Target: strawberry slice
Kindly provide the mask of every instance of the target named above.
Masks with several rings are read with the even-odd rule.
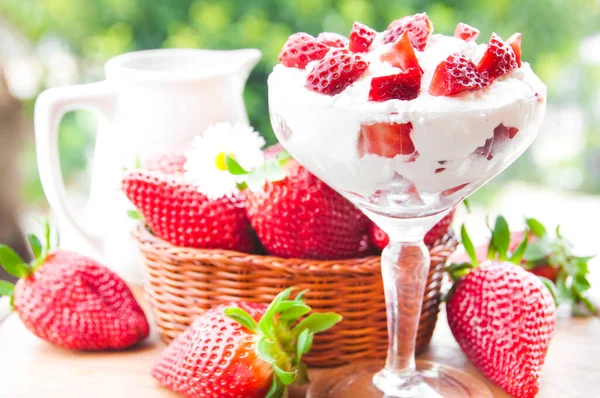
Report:
[[[417,98],[420,89],[422,73],[418,68],[412,68],[398,74],[372,78],[369,96],[369,101],[374,101],[379,102],[393,99],[404,100],[411,100]]]
[[[406,16],[400,19],[393,21],[385,32],[384,37],[384,43],[388,43],[395,42],[406,30],[408,33],[412,44],[414,48],[420,51],[423,51],[426,45],[428,37],[434,30],[433,25],[426,13],[422,13],[411,16]]]
[[[419,64],[419,63],[410,40],[408,32],[404,31],[400,37],[387,51],[380,56],[381,61],[387,62],[394,66],[406,71],[412,68],[417,68],[422,74],[423,71]]]
[[[315,38],[307,33],[299,32],[290,36],[284,46],[279,56],[279,62],[288,67],[295,67],[303,70],[309,62],[323,58],[329,49],[329,46],[320,42]]]
[[[335,49],[326,54],[326,56],[317,63],[307,77],[305,87],[316,92],[328,95],[334,95],[341,92],[364,74],[370,64],[360,56],[346,49]]]
[[[358,53],[363,52],[367,52],[376,35],[377,32],[365,25],[358,22],[355,22],[352,28],[349,38],[349,44],[348,48],[353,52]]]
[[[479,73],[476,66],[469,58],[462,54],[458,53],[453,53],[436,67],[428,92],[434,96],[450,96],[458,94],[462,92],[478,90],[487,87],[490,83],[489,78],[485,75]]]
[[[515,53],[516,58],[519,68],[522,65],[521,58],[522,53],[521,48],[521,33],[516,32],[518,33],[513,34],[507,41],[506,43],[512,48]]]
[[[338,48],[342,48],[347,46],[349,41],[346,37],[340,34],[332,32],[323,32],[318,35],[316,39],[320,42],[330,47]]]
[[[493,33],[488,44],[486,51],[477,66],[477,70],[481,73],[485,73],[492,79],[502,76],[519,67],[517,60],[517,57],[514,50],[500,38],[497,34]]]
[[[473,41],[477,39],[480,33],[478,29],[467,24],[459,22],[455,28],[454,37],[460,38],[466,42]]]
[[[500,124],[494,129],[493,136],[494,137],[486,139],[483,147],[477,147],[473,153],[480,156],[486,157],[487,160],[491,160],[500,147],[505,143],[507,139],[513,139],[519,131],[519,129],[515,127],[508,127],[503,124]]]
[[[405,124],[395,123],[378,123],[361,126],[358,144],[358,151],[361,158],[369,154],[377,155],[388,158],[393,158],[398,155],[409,155],[415,153],[415,147],[410,136],[414,126],[410,122]]]

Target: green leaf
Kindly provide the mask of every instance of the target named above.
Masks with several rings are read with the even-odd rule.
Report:
[[[294,288],[290,287],[279,293],[273,300],[263,315],[258,324],[258,328],[267,336],[274,340],[275,340],[274,329],[274,315],[278,312],[278,308],[282,302],[286,300],[289,296]]]
[[[503,216],[498,216],[496,220],[492,237],[493,246],[495,250],[499,255],[499,260],[507,260],[507,254],[510,243],[510,230],[508,224],[506,220]]]
[[[285,164],[286,162],[292,158],[290,154],[285,150],[282,150],[277,154],[276,159],[280,164],[281,165]]]
[[[567,285],[566,280],[566,276],[562,270],[557,277],[556,288],[556,295],[558,303],[571,302],[573,301],[573,297],[571,291]]]
[[[257,191],[261,190],[264,186],[266,181],[264,167],[256,167],[247,175],[245,181],[248,187],[252,191]]]
[[[585,275],[581,274],[577,274],[573,277],[572,288],[575,289],[578,293],[582,293],[590,289],[591,285],[589,281]]]
[[[36,235],[32,234],[28,234],[28,241],[29,241],[32,252],[36,260],[41,258],[43,249],[41,243],[39,239]]]
[[[272,383],[270,388],[265,397],[266,398],[282,398],[285,390],[285,387],[281,382],[278,377],[273,377]]]
[[[272,366],[274,370],[276,375],[280,380],[282,384],[286,386],[293,383],[297,374],[294,372],[288,372],[283,370],[276,365],[278,364],[272,364]]]
[[[533,261],[533,262],[542,260],[551,255],[553,251],[551,246],[548,241],[544,239],[541,239],[536,241],[530,242],[527,246],[525,251],[523,257],[526,261]]]
[[[24,262],[16,252],[6,245],[0,244],[0,264],[4,269],[8,273],[13,276],[20,278],[27,276],[31,273],[31,268],[26,264]]]
[[[547,231],[545,227],[542,223],[537,220],[533,218],[528,218],[527,220],[526,218],[526,223],[533,234],[535,236],[540,238],[545,236],[547,235]]]
[[[46,219],[44,222],[44,227],[45,247],[45,253],[49,253],[52,247],[51,242],[51,229],[50,222]]]
[[[557,237],[557,238],[561,239],[563,238],[560,230],[560,225],[557,225],[555,232],[555,233]]]
[[[295,301],[300,302],[304,302],[306,294],[309,290],[310,289],[304,289],[296,295]]]
[[[326,313],[314,313],[305,318],[301,321],[292,329],[292,332],[296,337],[306,329],[313,333],[318,333],[326,330],[332,327],[338,323],[342,320],[342,316],[338,314],[331,312]]]
[[[129,209],[131,210],[127,210],[127,215],[130,219],[134,220],[143,221],[143,217],[137,210],[133,210]]]
[[[239,323],[243,326],[249,330],[253,332],[258,332],[258,325],[256,321],[244,310],[240,308],[234,307],[229,307],[224,310],[225,315]]]
[[[143,167],[141,157],[139,153],[137,153],[135,159],[134,168],[137,169],[141,169]]]
[[[523,258],[529,243],[529,234],[530,233],[526,232],[524,238],[512,254],[509,260],[509,261],[514,263],[516,264],[520,264]]]
[[[471,214],[471,210],[470,201],[467,199],[463,199],[463,203],[466,209],[468,214]]]
[[[470,270],[474,268],[473,264],[464,262],[466,263],[456,263],[449,265],[446,269],[447,272],[454,281],[458,280],[459,279],[468,274]]]
[[[558,306],[559,305],[558,296],[557,290],[555,284],[550,280],[544,277],[540,276],[538,276],[538,277],[550,292],[556,305]]]
[[[233,157],[226,154],[225,155],[225,164],[227,168],[227,171],[233,175],[246,175],[250,173],[242,167]]]
[[[476,265],[478,263],[477,260],[474,246],[467,232],[465,225],[463,224],[461,228],[461,240],[464,248],[470,258],[472,262],[472,264]]]
[[[12,297],[14,292],[14,285],[8,281],[0,280],[0,296],[5,296]]]
[[[296,305],[290,307],[283,311],[279,317],[279,321],[285,322],[290,321],[294,321],[303,316],[307,314],[311,311],[311,307],[301,303],[296,303]]]
[[[297,361],[299,362],[304,354],[308,353],[312,347],[313,339],[314,334],[310,333],[308,329],[304,329],[300,334],[297,341]]]
[[[265,163],[264,168],[265,172],[265,176],[267,180],[272,182],[284,180],[286,177],[285,171],[278,162],[274,161],[270,161]]]

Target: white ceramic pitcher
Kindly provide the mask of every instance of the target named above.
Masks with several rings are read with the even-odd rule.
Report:
[[[88,244],[67,244],[67,248],[75,248],[102,261],[131,283],[141,283],[140,257],[130,234],[134,223],[125,215],[132,207],[119,189],[123,169],[133,167],[137,157],[142,159],[157,152],[181,150],[209,125],[223,121],[248,122],[242,96],[247,77],[260,58],[260,51],[253,49],[221,51],[186,49],[160,49],[123,54],[108,61],[105,67],[106,80],[101,82],[46,90],[38,97],[35,108],[35,132],[39,173],[47,199],[58,220],[61,233],[66,229],[82,238],[77,240]],[[88,109],[95,112],[98,120],[98,130],[92,166],[90,195],[83,212],[73,211],[67,200],[58,156],[58,128],[61,117],[67,112],[76,109]]]

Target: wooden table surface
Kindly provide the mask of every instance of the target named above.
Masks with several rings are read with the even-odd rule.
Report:
[[[174,398],[178,396],[161,387],[149,374],[153,361],[164,347],[154,330],[150,339],[137,348],[125,352],[113,353],[77,353],[58,348],[38,339],[26,330],[18,317],[12,314],[0,322],[0,398],[38,397],[51,398],[93,398],[107,397]],[[600,318],[573,319],[564,317],[559,319],[557,330],[549,352],[541,381],[541,391],[538,398],[589,398],[600,397]],[[451,336],[443,312],[430,348],[421,358],[459,367],[480,379],[485,380],[464,356]],[[487,382],[496,397],[509,397],[490,382]],[[311,378],[326,376],[327,369],[311,370]],[[290,398],[303,398],[303,391],[293,390]],[[141,296],[140,289],[135,289],[136,295]],[[5,308],[0,307],[0,319]]]

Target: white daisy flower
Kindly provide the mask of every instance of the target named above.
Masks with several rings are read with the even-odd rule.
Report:
[[[229,195],[235,191],[238,182],[242,181],[244,176],[237,176],[232,174],[227,170],[226,157],[234,159],[243,169],[249,171],[265,162],[261,148],[265,145],[264,139],[251,127],[245,124],[224,122],[211,126],[201,135],[196,137],[192,144],[192,148],[186,152],[185,179],[197,186],[199,191],[212,199],[216,199]]]

